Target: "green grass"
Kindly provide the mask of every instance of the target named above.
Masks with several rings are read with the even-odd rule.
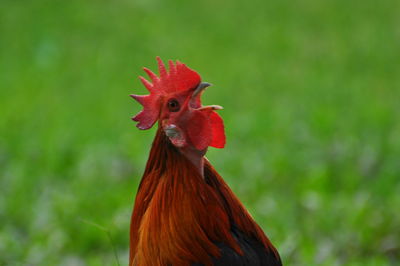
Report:
[[[224,150],[209,150],[208,157],[245,204],[279,250],[285,265],[396,265],[400,260],[400,34],[400,1],[311,1],[192,1],[123,0],[113,1],[20,1],[2,0],[0,8],[0,265],[118,265],[112,248],[115,247],[122,266],[127,264],[130,215],[135,194],[155,131],[139,131],[129,119],[141,108],[127,95],[146,92],[136,77],[143,74],[142,65],[155,69],[155,56],[181,60],[200,73],[204,80],[214,84],[203,97],[205,104],[222,104],[228,143]],[[113,241],[112,245],[106,232],[89,223],[95,223],[108,229]]]

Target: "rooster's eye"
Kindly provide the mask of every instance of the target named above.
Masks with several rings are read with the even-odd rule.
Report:
[[[178,112],[180,110],[180,106],[178,101],[176,99],[172,99],[168,101],[168,108],[170,112]]]

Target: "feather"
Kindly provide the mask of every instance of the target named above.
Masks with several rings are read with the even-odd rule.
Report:
[[[172,265],[176,266],[197,265],[281,265],[279,255],[263,232],[223,180],[206,159],[204,169],[204,179],[196,170],[193,164],[170,143],[163,131],[159,128],[152,146],[147,164],[139,187],[131,220],[130,245],[130,266],[137,265]],[[264,264],[265,259],[275,262],[270,264]],[[251,264],[255,261],[259,264]]]

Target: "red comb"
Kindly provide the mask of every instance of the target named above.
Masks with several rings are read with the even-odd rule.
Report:
[[[173,60],[169,60],[169,71],[168,73],[163,62],[158,56],[157,58],[159,70],[159,77],[150,70],[146,68],[143,68],[150,78],[152,82],[151,82],[140,76],[139,78],[150,93],[149,95],[130,95],[143,106],[143,110],[131,119],[138,122],[137,127],[143,130],[151,128],[158,119],[161,107],[161,100],[162,96],[179,91],[189,90],[195,88],[200,83],[201,79],[198,73],[192,70],[182,63],[178,61],[174,64]]]

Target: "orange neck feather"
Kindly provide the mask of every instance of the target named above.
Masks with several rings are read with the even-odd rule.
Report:
[[[212,265],[211,257],[217,257],[221,254],[214,242],[222,242],[229,246],[238,253],[242,254],[240,247],[229,231],[234,223],[242,232],[259,240],[267,249],[276,253],[276,251],[260,227],[256,224],[247,211],[209,162],[205,159],[204,180],[194,165],[169,142],[163,131],[159,128],[151,149],[149,158],[136,197],[130,228],[130,254],[129,265],[144,265],[171,265],[184,266],[197,262],[207,265]]]

